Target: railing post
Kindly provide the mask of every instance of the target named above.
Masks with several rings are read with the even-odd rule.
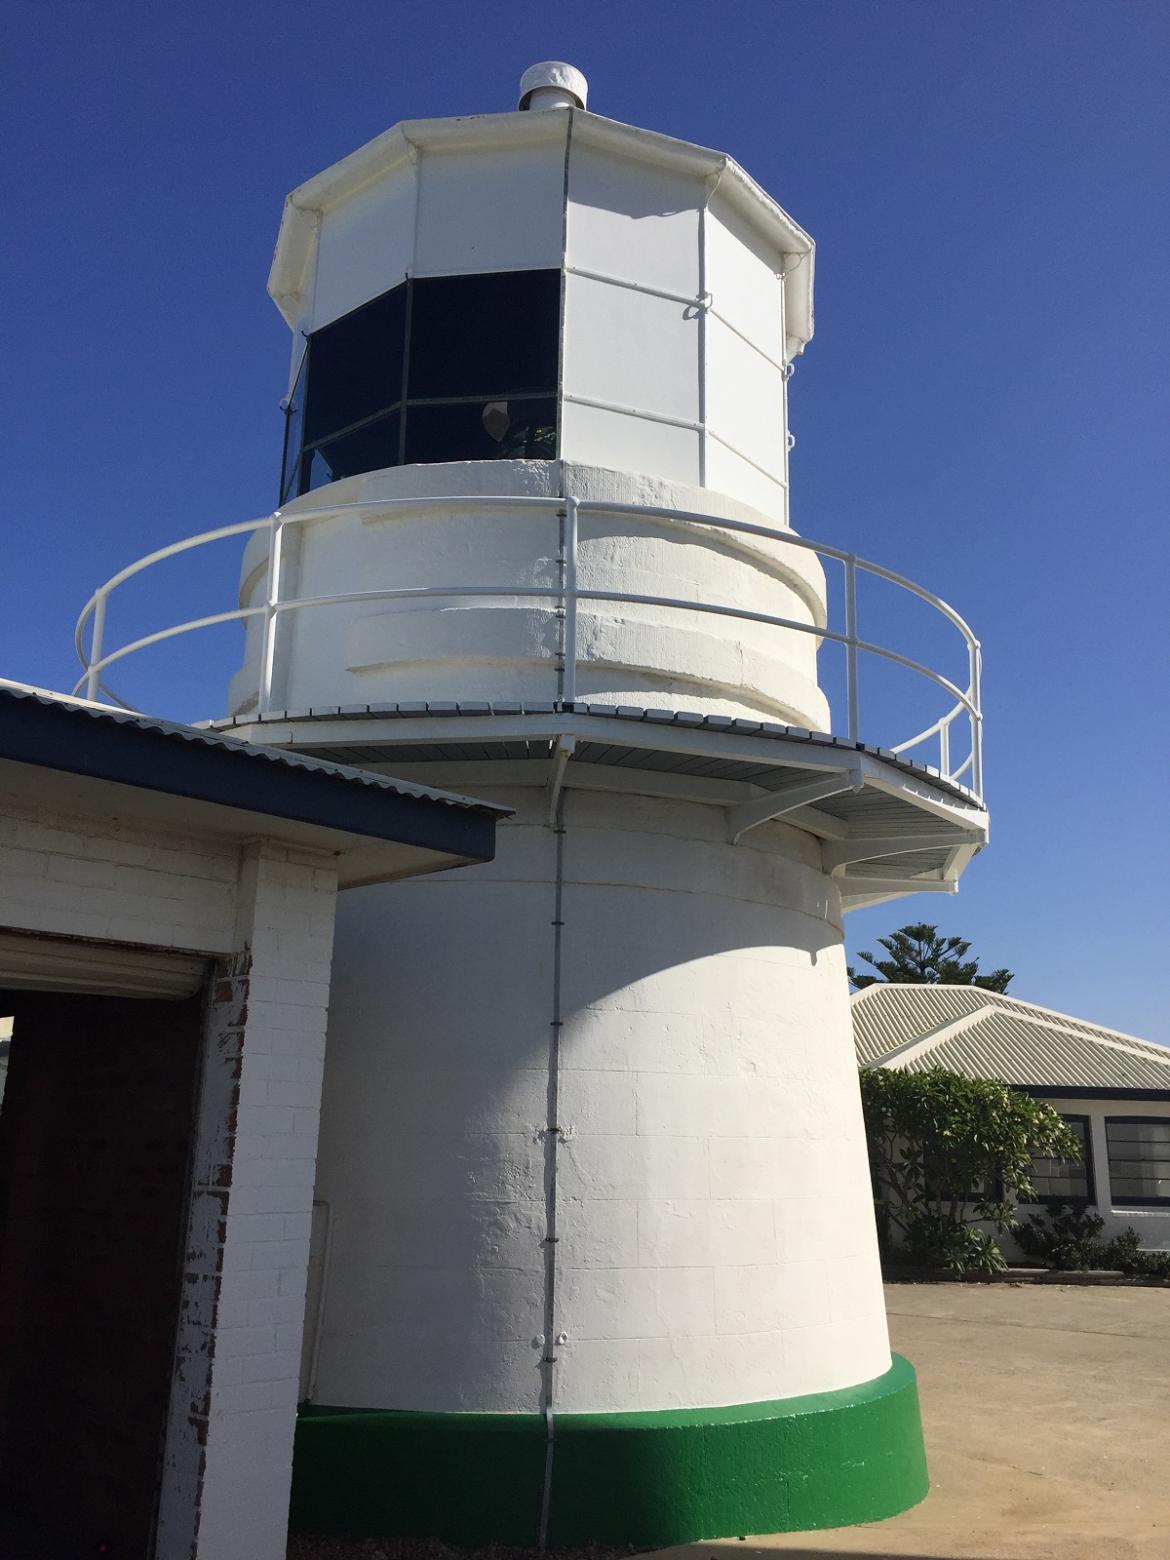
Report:
[[[846,681],[847,689],[848,735],[851,742],[859,742],[859,701],[857,624],[856,558],[851,554],[844,559],[845,582]]]
[[[97,701],[100,690],[101,670],[100,663],[102,659],[107,600],[107,592],[102,588],[96,592],[91,634],[91,642],[89,662],[86,681],[86,698],[92,701]]]
[[[267,575],[265,613],[263,624],[258,695],[258,714],[262,717],[270,713],[271,707],[275,657],[276,623],[278,613],[283,520],[279,510],[270,519],[270,537]]]
[[[972,787],[982,803],[983,797],[982,745],[981,670],[981,648],[977,641],[971,644],[970,655],[971,672],[970,695],[976,711],[970,716],[972,755]]]
[[[940,723],[939,732],[939,766],[940,772],[944,778],[950,779],[950,719],[945,719]]]
[[[576,497],[566,497],[565,504],[564,568],[561,594],[564,617],[562,699],[565,704],[574,703],[576,695],[577,629],[577,558],[578,536],[578,501]]]

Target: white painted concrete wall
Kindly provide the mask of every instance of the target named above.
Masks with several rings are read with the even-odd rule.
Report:
[[[547,701],[560,696],[557,668],[560,627],[555,601],[501,595],[354,603],[285,613],[279,621],[273,707],[428,700]],[[601,702],[653,705],[784,721],[827,730],[830,711],[816,684],[817,636],[683,609],[584,601],[579,608],[577,697]],[[698,489],[605,469],[565,465],[563,482],[577,497],[651,505],[663,511],[659,520],[581,513],[578,587],[702,600],[821,626],[825,620],[824,576],[815,554],[783,544],[670,520],[668,510],[678,509],[767,524],[768,518],[735,501]],[[535,510],[472,502],[445,509],[404,507],[363,513],[344,508],[285,530],[281,591],[284,600],[359,591],[444,586],[557,588],[558,504]],[[556,497],[563,469],[553,462],[470,462],[398,468],[347,480],[285,506],[285,513],[384,499],[517,493]],[[245,663],[229,691],[233,713],[255,707],[262,620],[252,619]],[[244,557],[241,604],[262,604],[266,588],[267,535],[261,532]]]
[[[725,844],[716,808],[571,791],[566,808],[558,1190],[556,1405],[559,1411],[620,1411],[760,1400],[844,1386],[881,1375],[889,1361],[844,974],[839,905],[809,838],[778,824],[756,830],[748,847]],[[538,1407],[544,1284],[543,1252],[549,1025],[552,1019],[555,844],[537,793],[508,795],[519,816],[500,830],[498,859],[488,867],[345,895],[338,928],[317,1192],[334,1210],[317,1388],[319,1402],[444,1411],[530,1411]]]

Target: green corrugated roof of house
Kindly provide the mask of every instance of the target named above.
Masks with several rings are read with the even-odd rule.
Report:
[[[1164,1091],[1170,1099],[1170,1049],[1011,997],[970,986],[877,984],[853,995],[852,1011],[857,1059],[863,1066],[891,1066],[919,1072],[938,1066],[969,1076],[994,1077],[1024,1088],[1116,1091],[1121,1090]]]

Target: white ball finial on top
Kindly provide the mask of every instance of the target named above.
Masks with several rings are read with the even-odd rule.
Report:
[[[584,75],[570,64],[560,61],[541,61],[529,67],[521,77],[518,110],[542,110],[571,107],[585,109],[587,105],[588,84]]]

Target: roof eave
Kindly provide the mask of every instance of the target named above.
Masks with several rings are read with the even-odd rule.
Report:
[[[494,858],[496,821],[511,810],[355,771],[225,737],[71,701],[7,687],[0,689],[0,702],[7,706],[0,721],[0,766],[17,766],[10,773],[53,771],[90,783],[106,783],[246,815],[327,831],[342,849],[360,849],[365,842],[392,842],[423,854],[442,853],[446,865]]]

